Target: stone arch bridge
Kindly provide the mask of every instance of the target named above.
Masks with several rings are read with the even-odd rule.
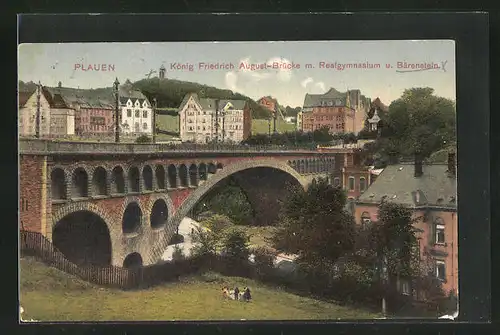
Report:
[[[38,140],[20,140],[20,229],[40,232],[47,238],[72,261],[98,264],[123,266],[133,261],[146,265],[158,262],[181,221],[207,193],[231,179],[235,180],[246,195],[255,212],[255,219],[264,224],[271,224],[277,217],[279,202],[286,194],[286,185],[294,184],[305,189],[314,178],[340,176],[345,152],[320,152],[313,150],[260,150],[248,148],[227,150],[206,149],[194,151],[176,150],[164,145],[153,145],[53,142]]]

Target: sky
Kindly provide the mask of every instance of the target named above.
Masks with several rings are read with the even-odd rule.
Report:
[[[267,42],[168,42],[118,43],[76,43],[20,44],[18,51],[18,80],[39,82],[47,86],[56,86],[60,81],[64,87],[94,88],[111,86],[116,77],[123,83],[127,78],[133,82],[147,77],[150,71],[157,71],[150,76],[157,76],[161,64],[166,68],[166,78],[196,82],[241,93],[257,100],[263,96],[274,96],[281,105],[295,107],[303,105],[305,94],[321,94],[332,88],[342,91],[359,88],[362,94],[373,99],[379,97],[385,105],[400,97],[404,90],[413,87],[433,87],[436,95],[455,100],[456,89],[455,68],[455,43],[451,40],[407,41],[289,41]],[[423,70],[400,67],[404,62],[411,64],[434,63],[431,69]],[[235,68],[208,68],[199,63],[231,65]],[[246,69],[253,64],[268,64],[267,68]],[[366,68],[352,68],[344,64],[367,64]]]

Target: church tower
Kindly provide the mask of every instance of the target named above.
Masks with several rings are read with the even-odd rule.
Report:
[[[159,70],[159,78],[161,79],[165,79],[165,75],[166,71],[165,67],[162,65]]]

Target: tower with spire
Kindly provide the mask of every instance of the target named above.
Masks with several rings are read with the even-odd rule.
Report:
[[[160,69],[159,70],[159,79],[165,79],[166,67],[165,69],[164,65],[161,65]]]

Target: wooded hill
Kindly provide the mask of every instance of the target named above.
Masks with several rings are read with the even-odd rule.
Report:
[[[239,93],[235,93],[230,90],[219,89],[215,87],[192,82],[183,81],[171,79],[166,79],[153,78],[149,79],[143,79],[133,83],[134,87],[140,90],[151,100],[155,96],[158,102],[158,107],[165,108],[178,108],[186,94],[191,93],[197,93],[200,98],[229,99],[245,100],[248,101],[252,114],[252,119],[268,119],[270,114],[268,110],[261,106],[252,99]]]

